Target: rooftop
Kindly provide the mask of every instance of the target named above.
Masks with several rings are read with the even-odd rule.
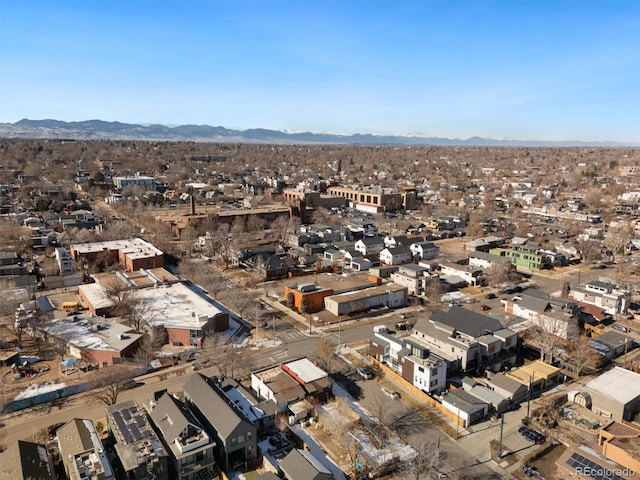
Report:
[[[140,302],[141,312],[146,322],[152,326],[160,325],[171,328],[192,329],[201,329],[216,315],[223,313],[212,301],[209,297],[201,293],[196,289],[192,289],[182,282],[164,285],[153,288],[144,288],[136,291],[136,295]]]
[[[317,366],[307,358],[302,358],[282,365],[286,367],[301,380],[306,383],[312,382],[327,377],[329,374]]]
[[[131,333],[131,327],[116,322],[111,319],[107,320],[103,317],[93,316],[76,316],[72,317],[64,317],[42,325],[41,330],[80,349],[113,351],[120,352],[138,340],[143,334]]]
[[[586,386],[587,389],[600,395],[625,404],[632,401],[640,396],[640,374],[631,371],[620,367],[614,367],[614,368],[602,374],[589,382]]]
[[[141,238],[130,238],[130,239],[107,241],[103,242],[96,242],[70,245],[70,248],[81,255],[83,254],[98,253],[105,250],[118,251],[125,251],[131,255],[138,255],[142,252],[144,252],[146,257],[148,255],[162,255],[163,252]]]

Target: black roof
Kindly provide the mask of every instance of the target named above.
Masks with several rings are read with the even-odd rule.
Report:
[[[461,307],[453,306],[448,311],[436,310],[431,315],[431,319],[437,322],[451,327],[458,331],[475,338],[499,330],[503,329],[502,324],[497,320],[488,316],[477,313]]]

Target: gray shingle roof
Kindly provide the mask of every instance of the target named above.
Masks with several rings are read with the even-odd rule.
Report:
[[[179,435],[191,426],[203,431],[203,428],[184,403],[166,392],[158,401],[155,407],[150,413],[150,417],[165,439],[171,445]]]
[[[454,306],[448,311],[436,310],[431,314],[431,318],[435,321],[449,326],[460,332],[476,338],[482,336],[488,332],[492,333],[503,328],[499,321],[488,316],[480,314],[464,308]]]
[[[250,423],[235,409],[228,403],[227,399],[222,397],[215,386],[211,385],[209,380],[201,374],[195,374],[188,379],[183,388],[185,394],[189,399],[208,420],[215,430],[220,438],[228,438],[238,426],[243,423],[249,424]]]

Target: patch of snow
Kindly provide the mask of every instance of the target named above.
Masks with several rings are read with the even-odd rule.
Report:
[[[30,385],[24,390],[17,395],[14,400],[16,401],[37,396],[38,395],[58,390],[63,388],[67,385],[64,383],[58,383],[53,381],[49,381],[42,384],[37,383]]]

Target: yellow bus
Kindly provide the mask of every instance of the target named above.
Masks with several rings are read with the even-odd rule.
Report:
[[[62,305],[62,310],[66,312],[79,311],[81,308],[80,302],[74,301],[76,302],[63,302]]]

